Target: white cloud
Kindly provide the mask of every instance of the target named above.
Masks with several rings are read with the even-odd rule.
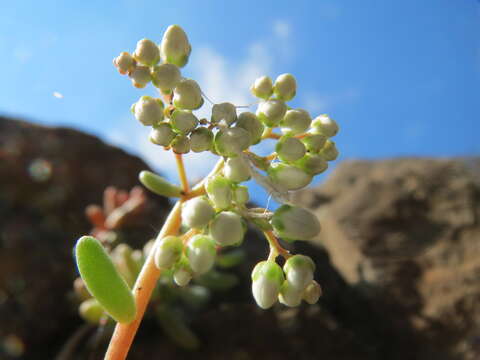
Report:
[[[286,39],[290,36],[291,30],[290,24],[287,22],[282,20],[278,20],[274,22],[273,27],[274,34],[278,37],[282,39]]]
[[[330,94],[323,94],[312,92],[304,94],[301,100],[302,102],[302,106],[310,112],[314,117],[318,114],[330,111],[335,107],[340,105],[344,105],[356,101],[361,95],[357,88],[348,88],[339,92]]]

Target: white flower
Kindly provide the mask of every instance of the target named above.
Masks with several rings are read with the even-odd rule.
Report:
[[[189,42],[186,34],[180,26],[176,25],[170,25],[167,29],[163,37],[160,45],[161,57],[166,63],[170,63],[175,65],[179,67],[183,67],[188,61],[189,56],[191,52],[191,46]]]
[[[175,236],[168,236],[161,239],[155,250],[155,254],[154,261],[157,268],[169,268],[175,264],[180,258],[182,253],[183,245],[182,241],[179,237]]]
[[[229,211],[224,211],[217,214],[210,226],[210,235],[217,244],[222,246],[235,245],[239,245],[243,241],[246,229],[246,226],[241,217],[237,214],[233,212]]]
[[[195,228],[200,229],[205,227],[215,215],[215,211],[211,204],[208,201],[208,200],[202,197],[197,197],[186,202],[183,208],[182,213],[182,219],[186,226],[191,228]]]
[[[158,124],[164,119],[164,115],[163,111],[164,107],[163,102],[159,99],[155,99],[149,96],[142,96],[137,102],[133,104],[131,109],[136,119],[146,126],[149,126]]]
[[[275,212],[272,218],[271,222],[274,229],[279,236],[286,240],[308,240],[317,235],[320,231],[320,224],[316,216],[306,209],[297,206],[287,205],[286,204],[279,207]]]
[[[215,245],[213,239],[208,236],[202,235],[196,235],[189,239],[186,252],[191,269],[198,275],[204,274],[210,270],[214,264],[216,253]]]
[[[284,280],[284,276],[281,267],[273,261],[262,261],[256,265],[252,273],[252,293],[257,304],[263,309],[267,309],[274,305],[277,301],[281,286]]]
[[[310,257],[302,255],[294,255],[287,260],[284,265],[283,269],[286,275],[286,278],[288,282],[293,288],[297,289],[301,292],[305,289],[308,284],[310,284],[313,279],[313,274],[315,269],[315,265],[313,261]]]

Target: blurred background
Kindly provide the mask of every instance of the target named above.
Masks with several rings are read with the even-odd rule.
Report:
[[[265,246],[259,239],[246,247],[247,260],[225,272],[239,275],[233,286],[217,291],[212,284],[198,284],[211,295],[201,306],[172,305],[198,341],[196,356],[168,331],[168,320],[156,314],[141,333],[134,358],[156,358],[154,354],[175,358],[306,359],[477,359],[480,355],[480,244],[479,126],[480,108],[480,2],[472,0],[376,1],[337,0],[301,1],[184,2],[126,1],[78,2],[45,0],[4,2],[0,8],[0,68],[4,69],[0,97],[0,359],[91,359],[102,345],[98,328],[108,334],[109,327],[85,327],[77,314],[78,301],[71,291],[76,274],[70,253],[76,238],[94,227],[83,212],[89,204],[101,204],[107,185],[128,191],[137,185],[137,172],[150,167],[176,182],[174,157],[148,141],[148,130],[134,119],[129,108],[141,95],[156,95],[155,88],[136,89],[112,66],[112,59],[123,51],[133,52],[136,42],[145,37],[159,43],[168,24],[180,24],[188,34],[193,50],[183,74],[198,81],[205,94],[215,103],[227,101],[246,106],[256,101],[248,89],[257,76],[294,73],[299,89],[291,106],[304,108],[315,116],[326,112],[341,125],[336,140],[341,155],[311,187],[295,196],[295,201],[314,210],[324,225],[323,235],[312,244],[300,244],[293,250],[314,256],[325,295],[318,306],[295,309],[278,308],[265,312],[257,310],[249,293],[249,272],[254,264],[265,256]],[[158,230],[169,206],[168,200],[148,195],[145,205],[120,227],[110,230],[138,250]],[[214,156],[190,154],[185,155],[188,175],[195,180],[207,174],[215,160]],[[252,183],[251,201],[265,207],[269,195]],[[207,102],[198,115],[207,116],[211,107]],[[172,300],[186,295],[174,294]]]

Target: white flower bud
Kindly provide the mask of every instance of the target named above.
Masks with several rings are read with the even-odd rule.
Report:
[[[170,124],[166,123],[160,123],[160,124],[153,126],[151,130],[149,135],[149,139],[152,143],[163,146],[169,146],[172,140],[175,138],[176,134],[172,129]]]
[[[244,186],[236,186],[233,191],[233,195],[235,203],[242,205],[247,203],[249,200],[249,196],[248,187]]]
[[[308,303],[312,305],[316,303],[320,297],[322,292],[320,285],[314,280],[312,280],[312,282],[308,285],[304,291],[303,295],[303,299]]]
[[[136,119],[146,126],[156,125],[160,123],[164,118],[164,107],[163,102],[159,99],[155,99],[149,96],[142,96],[137,102],[132,105],[131,110],[134,115]]]
[[[273,99],[271,100],[265,101],[259,104],[256,114],[259,120],[263,123],[268,127],[274,127],[278,125],[285,115],[287,110],[287,107],[284,101],[280,100]]]
[[[330,140],[327,140],[324,146],[321,150],[319,154],[324,157],[325,160],[330,161],[336,160],[337,156],[338,158],[339,153],[334,142]]]
[[[137,88],[144,88],[151,80],[150,70],[149,67],[143,66],[136,66],[130,73],[129,71],[129,76],[131,80],[133,85]]]
[[[190,135],[191,150],[195,152],[201,152],[206,151],[211,149],[213,144],[213,135],[212,131],[207,128],[203,127],[199,127],[193,131]]]
[[[264,309],[268,309],[277,302],[280,289],[284,281],[284,277],[283,272],[279,265],[272,261],[262,261],[256,265],[252,273],[252,292],[257,305]]]
[[[182,213],[182,218],[183,222],[187,227],[192,228],[202,229],[212,220],[215,215],[215,211],[211,204],[203,197],[197,197],[186,202],[183,208]]]
[[[199,275],[203,274],[207,272],[211,269],[214,264],[216,253],[215,245],[213,239],[208,236],[202,235],[196,235],[189,239],[186,251],[190,266],[195,274]]]
[[[304,132],[309,129],[312,120],[309,114],[306,110],[300,109],[292,109],[287,111],[284,117],[280,123],[281,129],[282,132],[287,135],[295,135],[300,134]]]
[[[253,84],[250,89],[253,95],[256,97],[264,99],[268,99],[273,93],[273,86],[271,78],[267,76],[264,76],[257,78]]]
[[[155,254],[154,259],[156,267],[160,269],[163,268],[169,268],[173,266],[180,258],[182,253],[183,248],[183,244],[181,238],[176,236],[168,236],[161,239],[157,246],[155,250]]]
[[[212,177],[208,178],[205,187],[207,193],[209,197],[214,204],[217,209],[225,209],[229,208],[232,204],[232,185],[230,181],[223,177],[219,175]]]
[[[283,136],[277,143],[275,149],[279,158],[283,161],[292,162],[302,158],[305,155],[306,151],[305,145],[298,139],[293,137],[287,136]]]
[[[188,264],[188,260],[186,258],[182,257],[180,261],[175,267],[173,275],[173,278],[176,284],[181,287],[187,286],[192,277],[192,273],[190,268]]]
[[[323,135],[319,134],[309,134],[309,135],[301,139],[305,146],[308,151],[313,153],[317,153],[321,150],[325,143],[327,139],[327,137]]]
[[[250,167],[242,156],[238,156],[236,157],[228,158],[225,164],[224,169],[224,174],[226,178],[232,181],[237,183],[246,181],[251,178],[250,171]]]
[[[189,111],[184,110],[180,110],[176,109],[171,115],[171,124],[173,129],[178,132],[183,134],[187,134],[194,130],[198,124],[198,120],[196,116]]]
[[[306,209],[299,207],[285,204],[281,206],[275,211],[271,221],[271,223],[276,233],[285,240],[309,240],[320,233],[320,224],[316,216]]]
[[[319,174],[323,172],[328,168],[328,164],[325,159],[321,155],[317,154],[306,154],[304,157],[296,161],[295,164],[296,165],[305,171],[311,174],[311,175],[315,175]]]
[[[223,156],[235,156],[245,150],[250,146],[251,142],[250,134],[242,128],[238,127],[234,127],[232,128],[225,128],[221,129],[215,134],[214,141],[215,148],[218,153]]]
[[[155,67],[151,74],[152,82],[154,86],[161,90],[165,94],[170,94],[171,92],[181,80],[181,75],[180,71],[176,65],[166,63]]]
[[[183,135],[178,135],[171,141],[171,146],[174,152],[178,154],[184,154],[189,152],[190,150],[190,140],[187,136]]]
[[[276,78],[274,85],[274,93],[278,99],[282,100],[287,101],[291,100],[295,95],[297,86],[295,78],[290,74],[286,73],[281,75]]]
[[[235,126],[245,129],[250,135],[251,141],[251,145],[254,145],[260,142],[264,129],[264,125],[257,119],[256,115],[250,112],[242,112],[238,117],[237,122]]]
[[[158,46],[152,41],[148,39],[143,39],[138,41],[134,53],[132,54],[136,61],[144,65],[149,66],[154,66],[159,62],[160,58],[160,52]]]
[[[182,79],[177,85],[174,89],[173,103],[176,107],[180,109],[191,110],[195,110],[199,108],[203,105],[204,101],[202,95],[201,90],[197,82],[191,79]]]
[[[189,56],[191,52],[191,46],[189,42],[186,34],[180,26],[176,25],[172,25],[167,28],[162,39],[160,47],[161,55],[162,59],[167,63],[173,64],[179,67],[183,67],[188,61]]]
[[[314,119],[312,123],[312,128],[313,128],[312,132],[324,135],[327,137],[332,137],[336,135],[338,133],[339,129],[338,124],[326,114],[323,114]]]
[[[136,63],[133,57],[127,52],[121,52],[120,55],[113,60],[114,66],[116,67],[120,74],[124,75],[134,70],[136,65]]]
[[[267,171],[269,177],[274,184],[287,191],[293,190],[297,190],[303,188],[309,184],[312,180],[312,176],[308,173],[295,165],[291,165],[278,162],[280,163],[272,163]]]
[[[286,275],[286,279],[292,287],[297,288],[301,293],[313,279],[315,269],[315,265],[313,261],[310,257],[302,255],[294,255],[288,259],[285,263],[283,267],[284,272]]]
[[[217,244],[222,246],[235,245],[240,245],[243,241],[246,230],[246,226],[244,222],[241,217],[237,214],[233,212],[229,211],[223,211],[216,215],[210,226],[210,235]]]
[[[290,307],[295,307],[300,305],[302,298],[303,292],[302,294],[303,290],[304,289],[300,290],[294,287],[287,281],[285,281],[282,286],[280,291],[279,298],[280,303]]]
[[[222,103],[213,105],[212,110],[211,123],[219,123],[224,120],[226,124],[229,125],[233,124],[237,119],[236,108],[232,103],[224,102],[226,103]]]

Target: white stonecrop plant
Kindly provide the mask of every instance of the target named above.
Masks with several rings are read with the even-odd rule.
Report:
[[[184,286],[194,277],[209,271],[214,263],[216,249],[223,247],[240,245],[243,241],[248,223],[256,225],[265,233],[271,249],[269,258],[257,264],[252,274],[252,291],[258,306],[268,308],[278,301],[288,306],[298,306],[302,300],[314,304],[320,295],[320,286],[313,280],[315,265],[309,257],[302,255],[292,255],[279,244],[278,238],[288,241],[312,239],[320,232],[320,224],[316,216],[307,210],[288,203],[289,193],[303,188],[310,184],[314,176],[328,169],[328,162],[337,159],[338,151],[331,138],[339,131],[338,124],[325,113],[313,119],[307,110],[288,107],[287,102],[293,99],[297,92],[297,81],[292,74],[280,74],[274,82],[268,75],[255,80],[250,89],[253,95],[260,99],[256,111],[238,113],[238,107],[229,102],[213,104],[210,119],[198,119],[194,111],[204,106],[204,96],[200,86],[195,80],[182,77],[180,68],[186,65],[192,49],[187,36],[179,25],[171,25],[166,31],[159,46],[149,39],[140,39],[133,54],[122,52],[113,62],[121,74],[128,74],[136,87],[144,87],[151,81],[165,99],[143,96],[131,107],[136,119],[146,126],[151,126],[150,139],[152,143],[171,149],[178,155],[190,152],[211,152],[221,157],[221,164],[202,184],[202,191],[182,203],[181,221],[188,230],[185,234],[176,234],[159,239],[155,251],[155,263],[158,268],[172,269],[177,285]],[[248,209],[248,187],[240,184],[254,178],[277,199],[285,203],[272,213],[265,209]],[[251,146],[268,139],[277,140],[272,155],[261,157],[252,152]],[[275,262],[279,254],[286,259],[283,269]],[[161,185],[155,192],[162,194]]]

